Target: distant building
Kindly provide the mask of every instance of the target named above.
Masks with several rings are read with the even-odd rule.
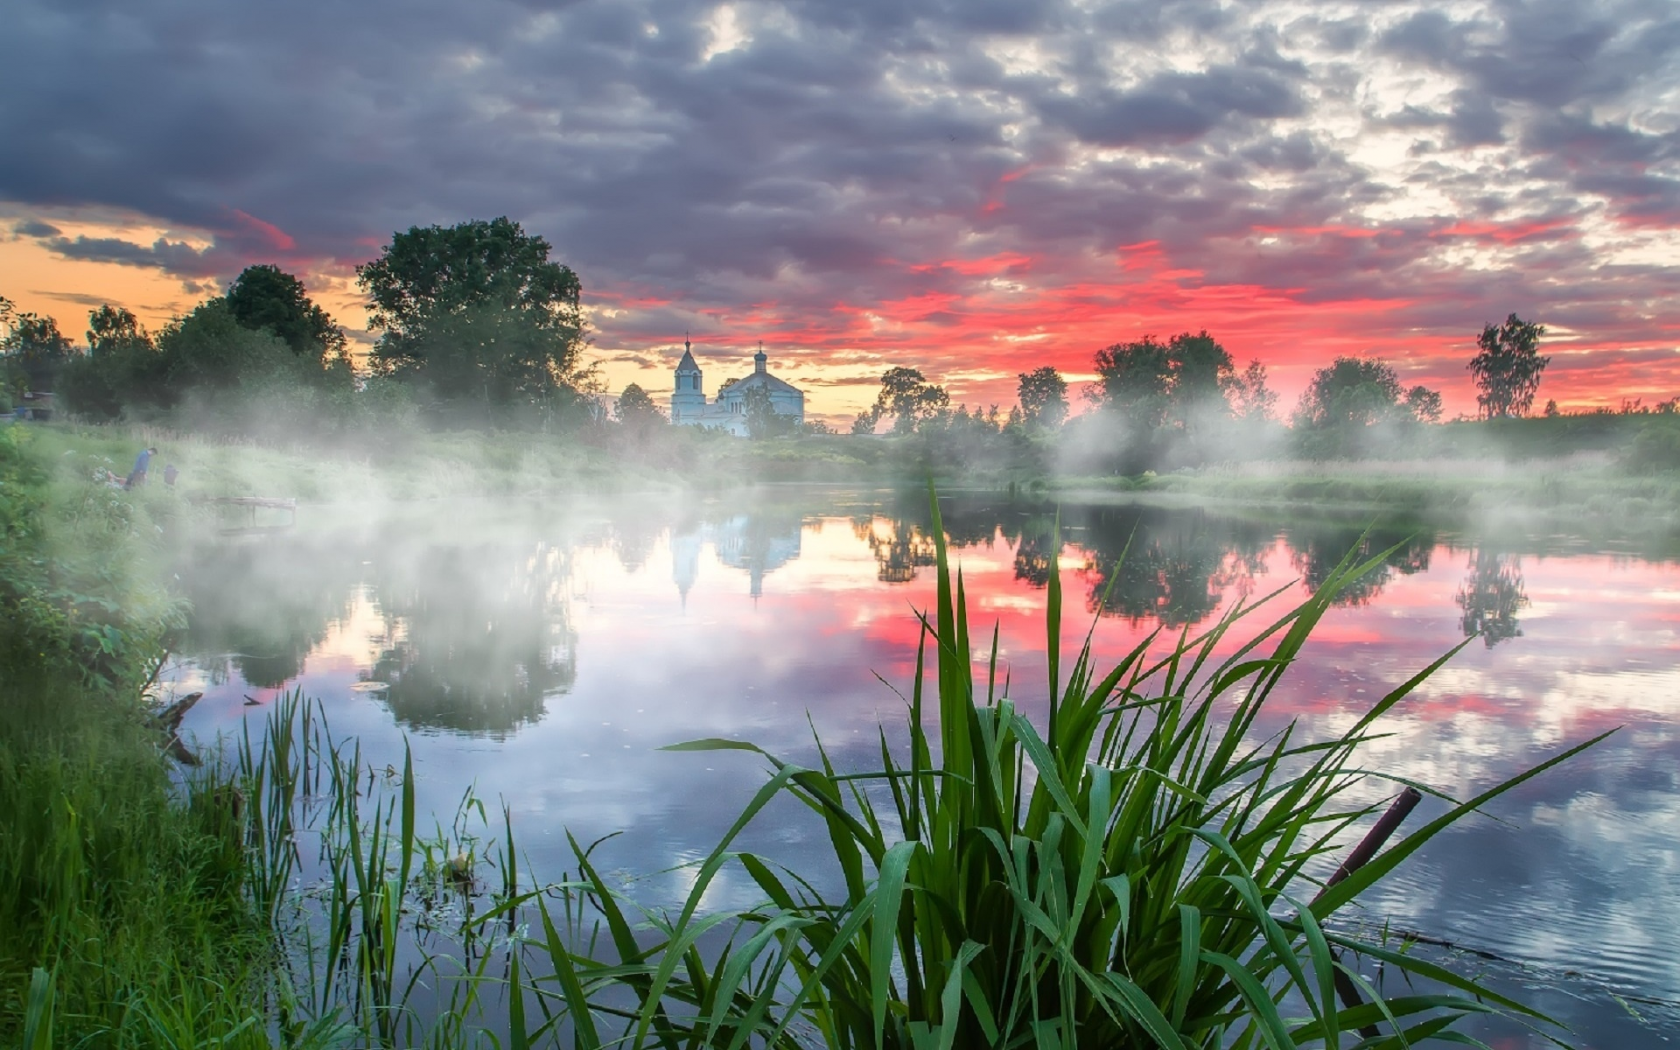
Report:
[[[749,391],[762,388],[768,392],[771,407],[777,413],[801,424],[804,420],[804,394],[797,388],[767,372],[767,358],[761,342],[754,359],[754,371],[744,378],[727,383],[714,401],[708,401],[704,391],[702,372],[692,356],[691,345],[685,338],[685,352],[675,370],[675,384],[671,399],[671,422],[676,425],[718,427],[738,436],[747,436],[746,397]]]

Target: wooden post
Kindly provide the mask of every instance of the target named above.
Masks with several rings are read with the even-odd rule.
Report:
[[[1373,858],[1421,799],[1421,793],[1408,785],[1379,820],[1339,866],[1312,900],[1315,905],[1328,890],[1362,867]],[[1358,987],[1346,973],[1338,968],[1333,971],[1333,983],[1339,997],[1348,1008],[1364,1005]],[[1362,1037],[1369,1039],[1378,1037],[1380,1032],[1376,1025],[1364,1025],[1359,1030]],[[1339,961],[1337,953],[1332,948],[1332,960]]]

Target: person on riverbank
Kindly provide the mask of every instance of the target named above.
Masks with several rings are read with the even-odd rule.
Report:
[[[138,454],[133,468],[124,483],[124,489],[132,489],[145,483],[151,457],[157,451],[155,447],[147,447]]]

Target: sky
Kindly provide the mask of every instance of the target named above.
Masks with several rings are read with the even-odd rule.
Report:
[[[1387,359],[1406,381],[1442,390],[1448,417],[1476,408],[1466,365],[1481,327],[1513,313],[1546,324],[1550,365],[1537,398],[1576,408],[1680,395],[1680,6],[1669,0],[1454,3],[1171,0],[824,0],[719,4],[634,0],[230,4],[213,0],[4,0],[0,79],[0,294],[80,335],[90,307],[115,301],[154,327],[225,287],[246,264],[275,263],[296,274],[363,346],[369,336],[354,271],[405,228],[509,215],[580,275],[605,385],[666,393],[687,332],[712,394],[763,341],[772,371],[806,389],[810,413],[841,420],[873,399],[882,370],[908,364],[970,405],[1013,404],[1017,374],[1050,363],[1081,387],[1101,347],[1206,328],[1242,365],[1260,359],[1289,406],[1315,370],[1343,353]]]

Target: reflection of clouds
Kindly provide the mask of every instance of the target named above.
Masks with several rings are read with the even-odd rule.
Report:
[[[678,754],[657,747],[713,735],[751,740],[793,761],[815,761],[808,716],[844,769],[877,762],[877,725],[900,738],[903,704],[873,673],[906,692],[919,630],[911,612],[933,603],[933,573],[884,586],[878,549],[853,531],[854,520],[915,534],[916,519],[847,508],[826,520],[780,511],[753,525],[750,506],[720,514],[666,519],[631,559],[609,540],[565,548],[556,529],[540,524],[515,527],[501,581],[529,579],[531,600],[565,600],[578,658],[568,693],[548,699],[541,719],[499,739],[439,733],[413,736],[422,806],[449,814],[469,782],[485,800],[508,799],[522,849],[545,877],[571,867],[562,832],[569,827],[584,842],[620,831],[598,854],[607,870],[660,872],[709,849],[765,778],[763,760],[742,753]],[[1493,648],[1472,644],[1397,708],[1365,751],[1365,765],[1467,797],[1598,731],[1625,722],[1630,728],[1495,805],[1498,821],[1473,819],[1429,846],[1365,901],[1369,915],[1525,960],[1602,976],[1619,988],[1680,997],[1677,964],[1654,957],[1649,930],[1680,928],[1680,784],[1680,664],[1676,642],[1680,567],[1599,556],[1523,556],[1524,632]],[[1293,717],[1313,739],[1343,730],[1387,691],[1462,640],[1460,594],[1472,547],[1405,552],[1368,603],[1333,608],[1287,676],[1257,732],[1272,732]],[[960,550],[977,647],[988,642],[994,621],[1014,697],[1031,716],[1044,712],[1044,581],[1018,575],[1020,548],[1043,525],[974,507],[961,512],[969,545]],[[328,701],[335,733],[359,735],[374,762],[399,752],[399,736],[382,702],[348,692],[380,648],[371,590],[346,580],[347,601],[304,662],[303,689]],[[1281,538],[1273,527],[1237,526],[1208,516],[1150,521],[1150,541],[1206,561],[1207,577],[1187,577],[1189,595],[1219,591],[1211,617],[1235,600],[1245,579],[1259,592],[1291,583],[1304,534]],[[737,844],[800,868],[822,865],[821,830],[798,805],[774,805]],[[1063,586],[1077,595],[1074,565],[1124,549],[1137,519],[1066,512]],[[1157,626],[1154,618],[1072,613],[1062,627],[1065,650],[1091,630],[1100,663],[1117,658]],[[202,737],[242,721],[240,681],[212,686],[188,720]],[[1225,655],[1299,599],[1294,587],[1219,643]],[[685,875],[650,876],[632,888],[652,904],[678,898]],[[757,889],[739,878],[713,889],[708,904],[750,906]],[[546,535],[566,571],[552,579],[534,559],[532,536]],[[1373,803],[1394,794],[1393,785],[1370,779],[1352,796]],[[1416,829],[1441,806],[1428,801],[1406,828]],[[754,564],[775,583],[753,597]],[[1160,596],[1158,574],[1139,593]]]

